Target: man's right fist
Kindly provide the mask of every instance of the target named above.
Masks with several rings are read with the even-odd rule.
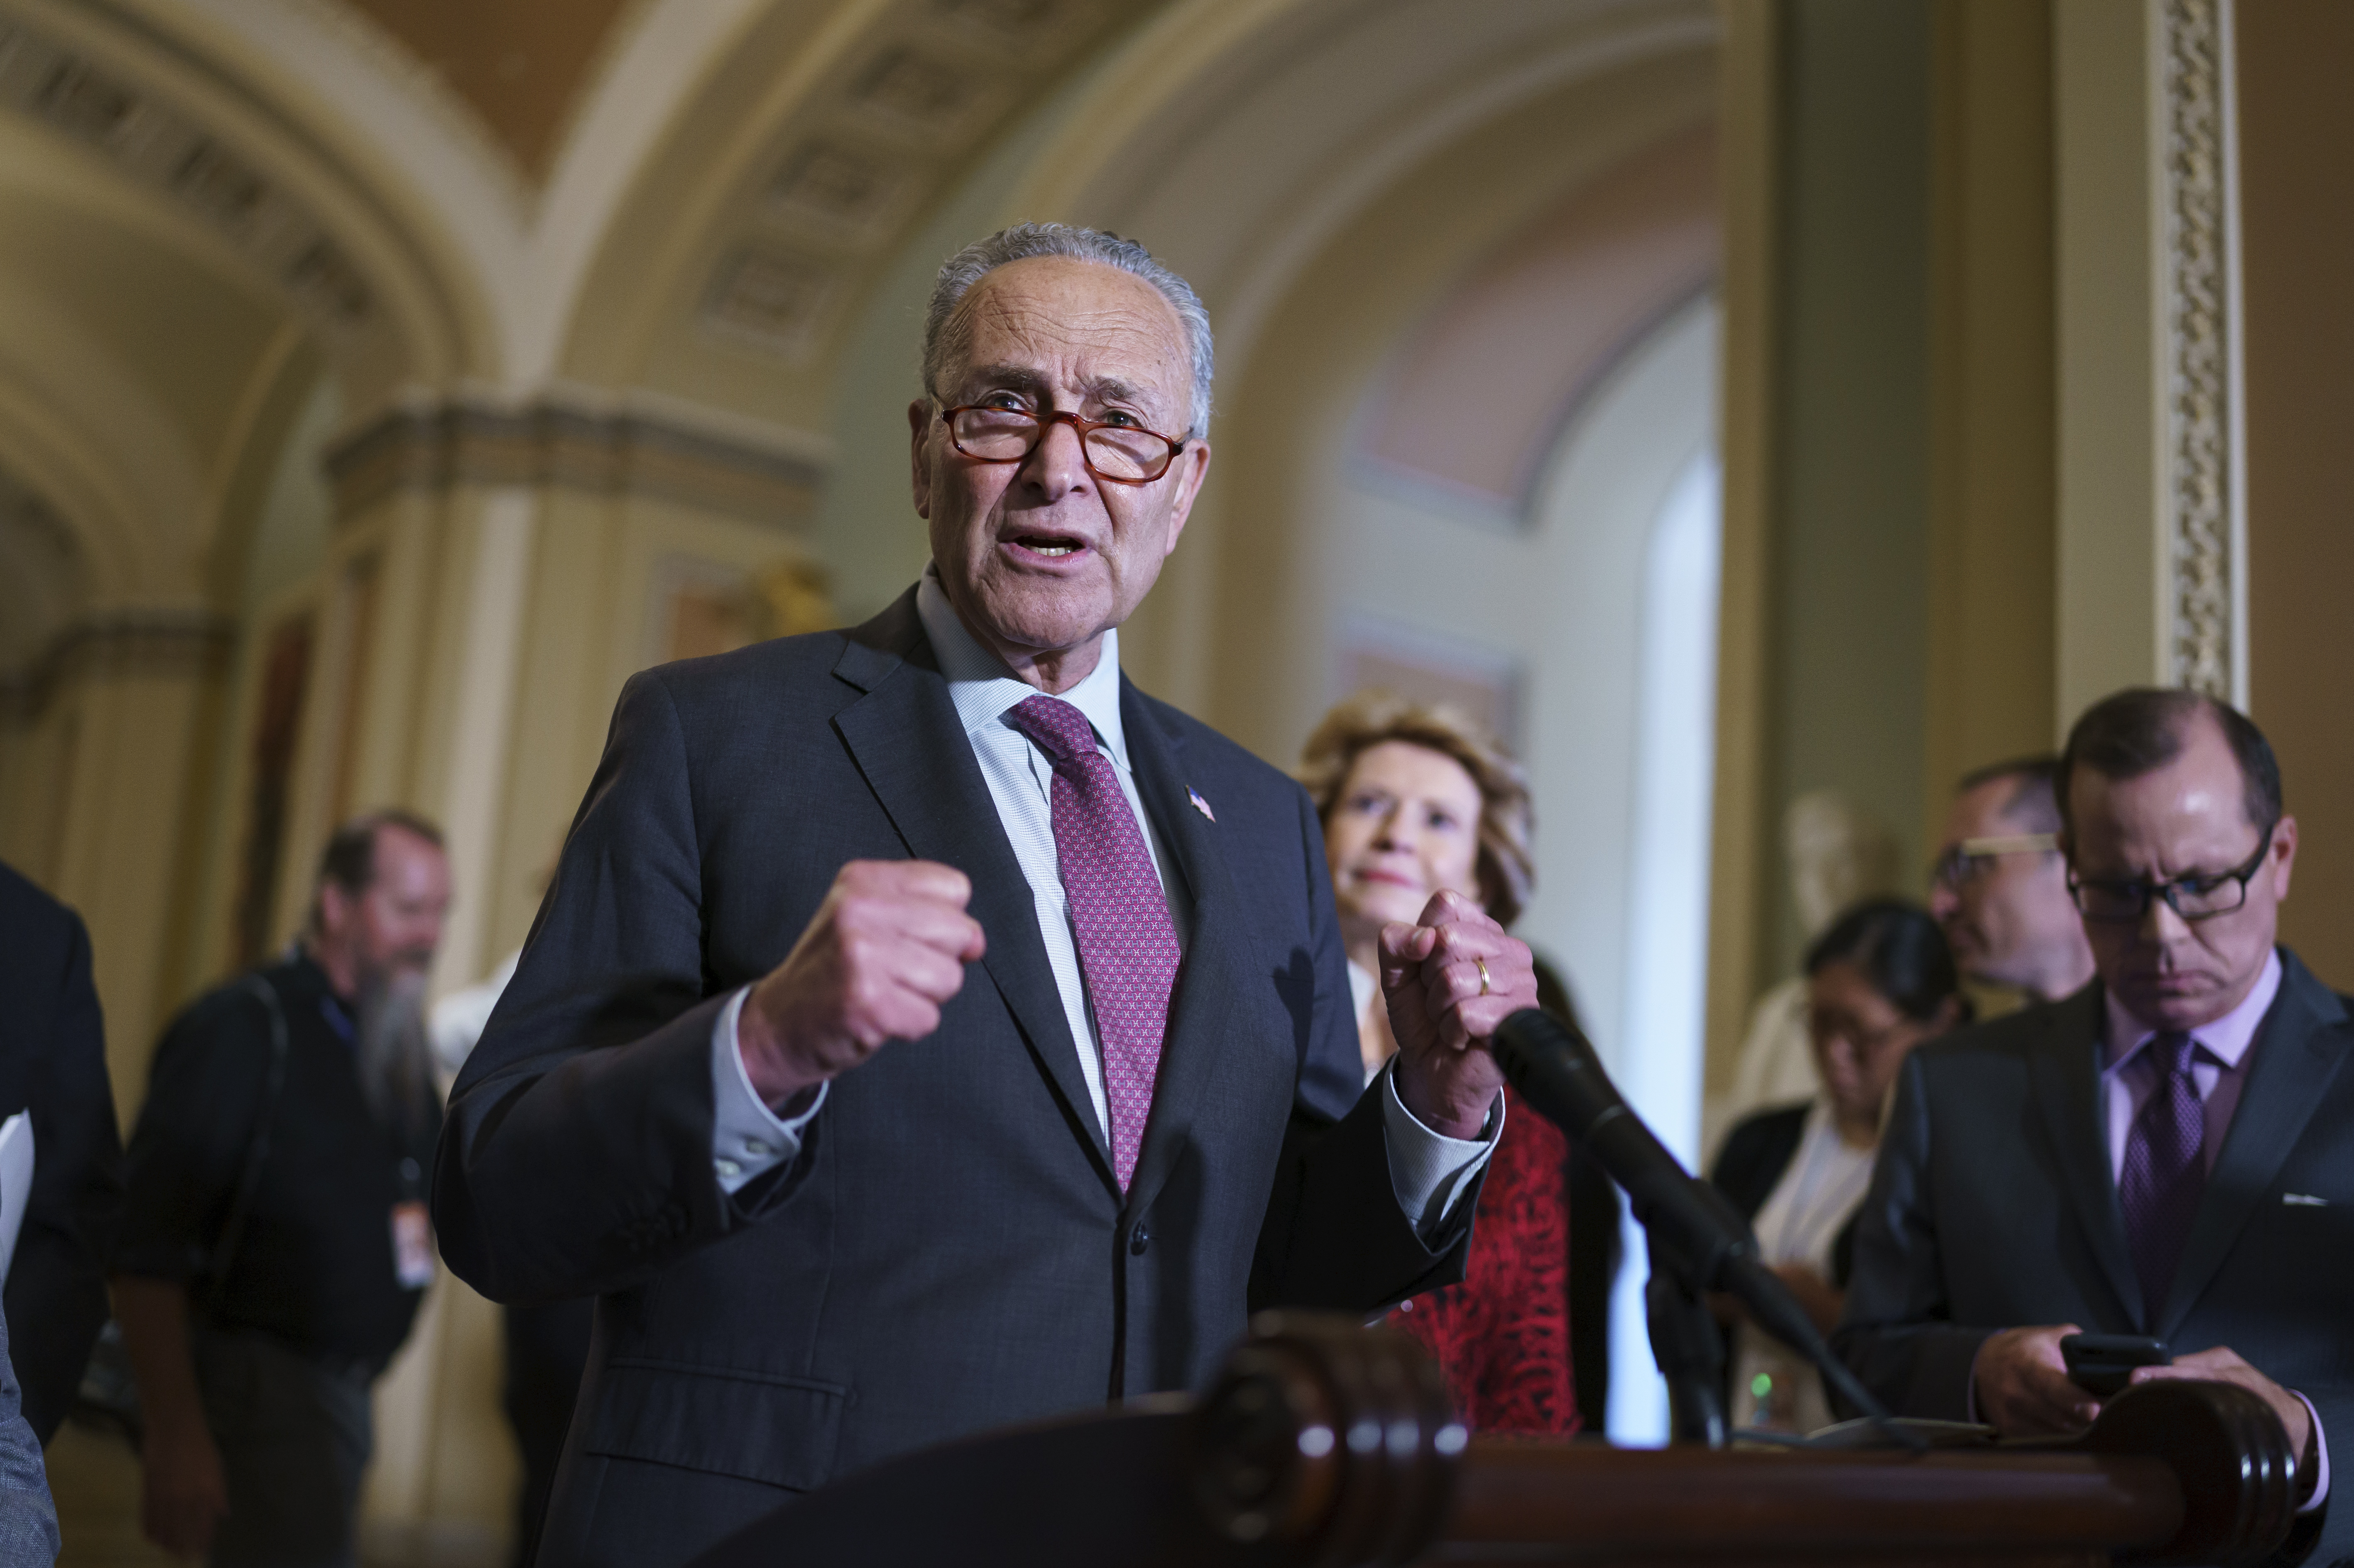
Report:
[[[971,887],[964,874],[938,863],[860,861],[843,866],[820,909],[785,959],[752,989],[738,1018],[737,1043],[751,1086],[766,1103],[782,1112],[806,1092],[860,1064],[889,1039],[917,1040],[938,1029],[941,1005],[962,986],[964,964],[980,959],[986,947],[981,926],[965,912]]]

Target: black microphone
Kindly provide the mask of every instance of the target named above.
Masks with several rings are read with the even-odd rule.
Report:
[[[1589,1153],[1626,1193],[1636,1216],[1689,1290],[1723,1290],[1741,1301],[1761,1329],[1813,1361],[1836,1391],[1883,1427],[1889,1414],[1836,1356],[1787,1287],[1759,1260],[1754,1231],[1713,1186],[1691,1175],[1626,1103],[1583,1033],[1539,1009],[1525,1009],[1508,1016],[1492,1038],[1491,1050],[1509,1082],[1539,1111]],[[1909,1447],[1921,1443],[1916,1435],[1892,1428]]]

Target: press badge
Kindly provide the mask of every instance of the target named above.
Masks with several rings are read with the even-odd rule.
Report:
[[[395,1203],[390,1215],[392,1245],[398,1281],[403,1288],[420,1289],[431,1284],[434,1275],[434,1261],[428,1206],[419,1200]]]

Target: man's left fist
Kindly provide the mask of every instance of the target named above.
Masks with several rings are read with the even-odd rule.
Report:
[[[1504,1017],[1537,1004],[1532,960],[1529,947],[1509,935],[1470,897],[1447,890],[1434,895],[1416,924],[1390,923],[1379,935],[1381,977],[1391,1028],[1400,1051],[1394,1069],[1401,1102],[1425,1125],[1447,1137],[1477,1139],[1503,1086],[1501,1073],[1487,1045]]]

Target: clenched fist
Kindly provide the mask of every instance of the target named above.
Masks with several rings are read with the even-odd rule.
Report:
[[[965,912],[971,889],[964,874],[938,863],[860,861],[843,866],[821,907],[785,959],[753,988],[738,1018],[738,1045],[751,1086],[770,1107],[784,1109],[808,1091],[859,1065],[888,1040],[919,1040],[938,1028],[941,1006],[961,988],[965,964],[981,959],[986,945],[981,926]]]
[[[1418,1120],[1444,1136],[1476,1139],[1502,1086],[1502,1075],[1487,1044],[1505,1016],[1536,1004],[1532,958],[1527,946],[1508,935],[1474,900],[1451,890],[1434,895],[1416,924],[1390,923],[1379,937],[1381,980],[1392,1031],[1399,1047],[1395,1083],[1401,1100]]]

